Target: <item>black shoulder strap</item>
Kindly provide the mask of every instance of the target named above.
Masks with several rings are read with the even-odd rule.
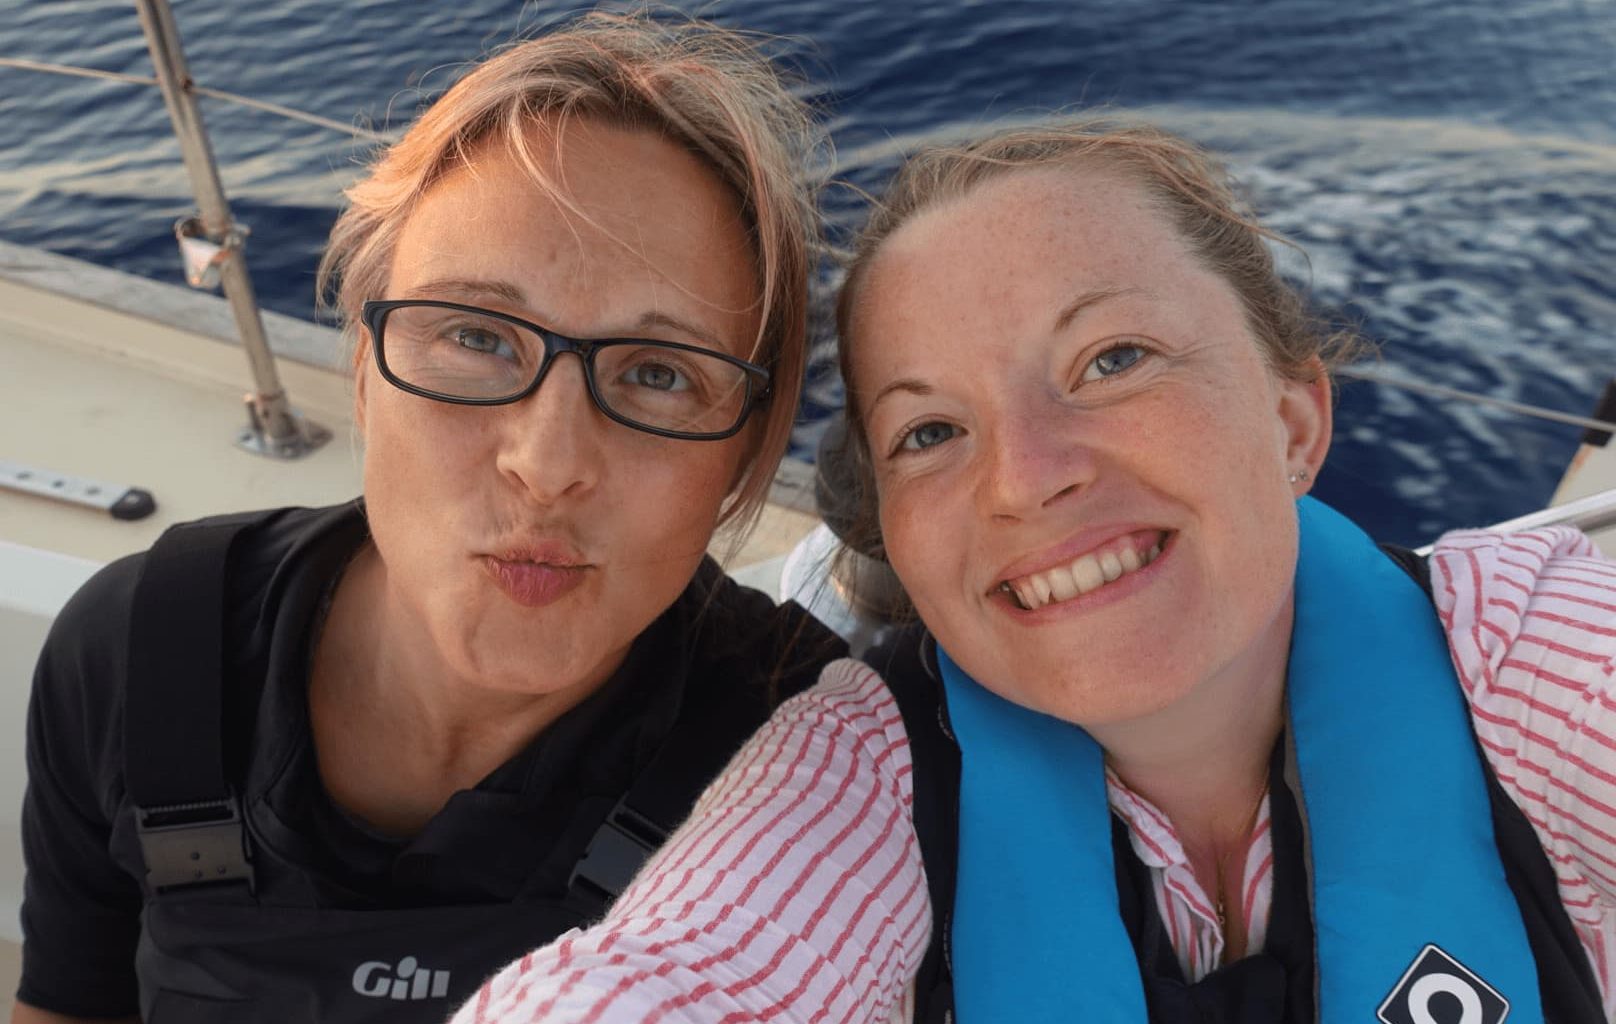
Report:
[[[837,639],[800,607],[790,602],[771,611],[772,639],[761,645],[781,655],[778,665],[759,664],[753,647],[739,644],[706,668],[716,685],[692,680],[686,689],[676,720],[663,744],[593,836],[583,858],[574,867],[570,887],[574,893],[608,904],[628,886],[635,873],[690,813],[698,797],[767,718],[776,702],[810,686],[827,654],[845,653],[845,644],[833,652],[824,647],[824,638]],[[731,683],[748,681],[767,674],[768,686],[741,693]],[[733,622],[704,623],[703,629],[728,629]],[[728,585],[721,576],[715,585]]]
[[[912,762],[913,801],[911,813],[923,861],[932,911],[932,935],[916,976],[914,1021],[918,1024],[939,1024],[952,1020],[953,1008],[951,952],[952,922],[957,872],[961,757],[948,720],[934,638],[919,625],[908,627],[862,657],[882,676],[898,705],[908,739]]]
[[[134,807],[151,891],[205,883],[251,881],[239,804],[226,774],[223,747],[224,622],[227,572],[232,548],[242,532],[263,518],[263,513],[224,517],[169,528],[148,553],[133,595],[124,716],[124,767],[127,792]]]
[[[1411,549],[1393,544],[1379,544],[1379,548],[1388,557],[1399,565],[1422,590],[1428,598],[1432,598],[1432,585],[1428,558]]]
[[[720,688],[701,688],[700,694],[690,692],[666,740],[593,836],[582,859],[575,865],[569,887],[576,893],[607,905],[625,889],[637,871],[687,817],[697,798],[763,721],[760,706],[749,702],[717,699]]]

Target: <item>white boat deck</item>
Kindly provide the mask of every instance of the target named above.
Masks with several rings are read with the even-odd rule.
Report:
[[[346,348],[338,332],[273,314],[265,316],[284,386],[298,410],[331,430],[334,438],[317,452],[293,462],[268,459],[239,449],[232,440],[245,423],[243,399],[250,377],[224,300],[0,242],[0,460],[58,473],[147,489],[158,502],[155,514],[133,523],[114,520],[110,514],[0,488],[0,1020],[8,1019],[15,985],[21,870],[17,823],[24,782],[23,725],[33,660],[57,608],[99,565],[149,546],[168,525],[212,514],[289,505],[325,505],[352,498],[360,492],[361,453],[352,428]],[[732,572],[752,585],[777,586],[780,560],[817,521],[802,511],[806,475],[801,465],[784,470],[762,523],[731,561]]]
[[[1602,447],[1583,445],[1576,454],[1550,501],[1551,506],[1562,505],[1578,499],[1616,489],[1616,439]],[[1593,538],[1607,555],[1616,558],[1616,526],[1590,533]]]

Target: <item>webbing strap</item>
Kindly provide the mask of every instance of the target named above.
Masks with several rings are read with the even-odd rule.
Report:
[[[246,523],[238,519],[219,524],[188,524],[166,530],[148,554],[134,594],[130,631],[129,680],[125,713],[125,771],[128,794],[135,804],[146,807],[210,802],[224,799],[229,793],[223,758],[222,678],[224,667],[223,623],[226,567],[230,548]]]
[[[609,903],[624,891],[637,871],[687,817],[699,795],[720,772],[762,721],[762,713],[747,701],[721,698],[722,687],[690,687],[669,735],[594,835],[583,858],[575,865],[569,885],[572,890]]]
[[[744,701],[700,701],[701,709],[686,706],[660,749],[597,830],[584,856],[574,867],[570,887],[609,902],[620,895],[646,860],[687,817],[697,798],[759,724],[755,713],[747,713]]]
[[[225,584],[230,551],[237,537],[256,517],[241,516],[169,528],[149,551],[135,590],[131,615],[124,731],[126,792],[136,808],[138,830],[152,890],[192,884],[252,880],[239,805],[225,772],[223,715]]]

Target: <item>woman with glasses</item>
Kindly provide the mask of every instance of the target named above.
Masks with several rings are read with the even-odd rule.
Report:
[[[596,15],[488,59],[454,86],[353,186],[321,271],[355,333],[355,413],[365,447],[363,499],[345,506],[221,517],[172,529],[150,552],[108,566],[63,610],[39,663],[29,724],[24,968],[14,1023],[95,1019],[275,1021],[440,1020],[502,962],[597,916],[777,700],[806,686],[837,645],[801,611],[735,586],[705,554],[717,528],[754,518],[786,445],[805,360],[807,274],[816,220],[800,175],[815,137],[801,107],[748,43],[711,26]]]

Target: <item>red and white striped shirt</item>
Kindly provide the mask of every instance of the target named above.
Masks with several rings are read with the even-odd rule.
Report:
[[[642,1021],[648,1024],[726,1024],[770,1020],[800,1024],[879,1024],[909,1020],[913,978],[929,940],[932,916],[910,811],[912,766],[902,721],[892,695],[872,669],[844,660],[829,666],[815,688],[784,704],[700,799],[691,818],[652,859],[600,926],[572,933],[499,972],[455,1018],[455,1024]],[[1599,977],[1607,1014],[1616,1015],[1616,702],[1616,567],[1573,530],[1551,529],[1511,535],[1460,531],[1440,540],[1431,559],[1433,591],[1478,737],[1502,786],[1532,822],[1557,873],[1560,895]],[[1151,868],[1158,904],[1188,978],[1198,979],[1220,965],[1224,942],[1218,920],[1166,816],[1110,775],[1110,805],[1127,822],[1134,851]],[[1272,850],[1265,801],[1248,848],[1241,903],[1251,949],[1263,944],[1271,896]]]

